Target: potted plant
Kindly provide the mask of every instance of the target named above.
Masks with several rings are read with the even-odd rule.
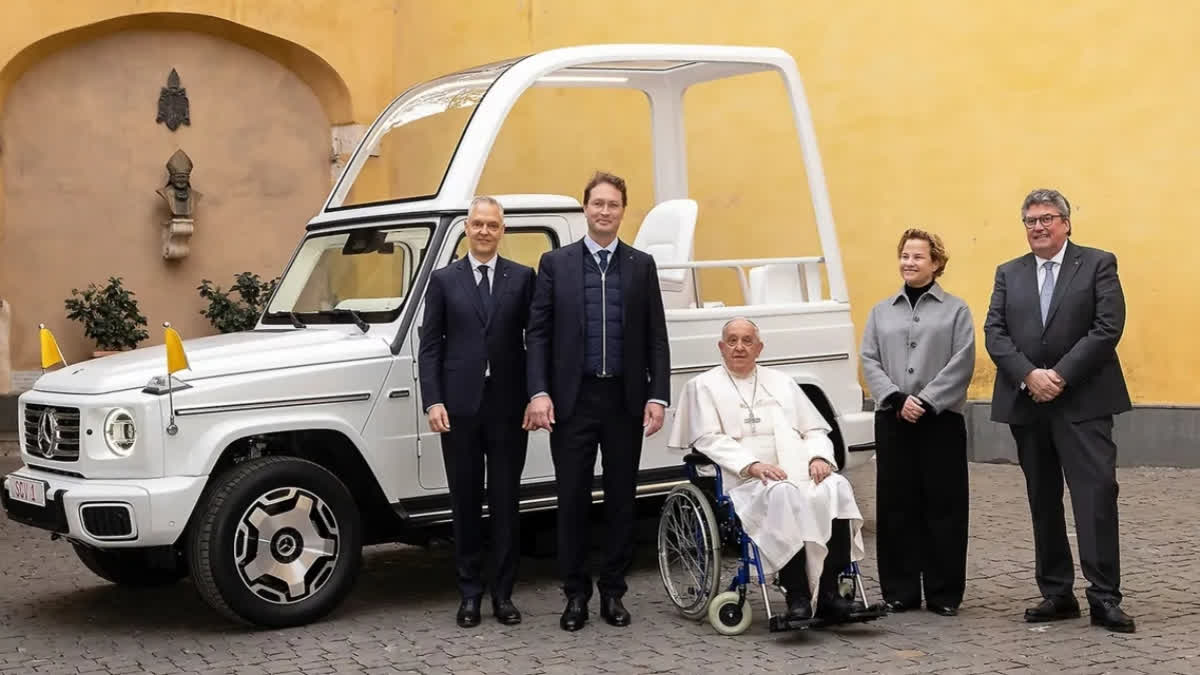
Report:
[[[208,307],[200,312],[221,333],[247,331],[254,328],[278,282],[278,277],[269,281],[264,281],[256,274],[245,272],[235,275],[235,281],[229,291],[225,291],[208,279],[203,279],[201,285],[197,287],[201,297],[209,302]],[[231,297],[235,291],[238,297]]]
[[[93,282],[83,292],[73,288],[70,297],[65,302],[67,318],[83,323],[86,336],[94,341],[97,349],[92,356],[97,357],[135,348],[142,341],[148,338],[148,333],[145,329],[147,319],[140,311],[133,292],[123,287],[121,277],[110,277],[106,286],[100,288]]]

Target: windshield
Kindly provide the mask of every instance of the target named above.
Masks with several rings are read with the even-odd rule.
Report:
[[[308,323],[355,323],[359,318],[369,323],[385,323],[393,321],[399,316],[424,257],[435,227],[434,223],[370,228],[312,236],[306,240],[280,282],[263,319],[264,323],[283,324]]]
[[[393,101],[369,130],[363,144],[355,153],[330,197],[327,210],[380,202],[429,197],[436,195],[461,137],[475,109],[492,83],[510,66],[520,59],[513,59],[446,76],[414,87]],[[420,161],[405,161],[417,157]]]

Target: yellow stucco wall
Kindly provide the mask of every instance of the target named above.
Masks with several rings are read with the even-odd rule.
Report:
[[[689,42],[780,46],[795,56],[807,87],[838,227],[858,331],[870,306],[898,285],[894,262],[895,237],[912,223],[943,233],[953,258],[943,284],[968,301],[981,327],[995,265],[1026,250],[1016,209],[1031,187],[1058,187],[1073,201],[1076,242],[1111,249],[1119,255],[1130,315],[1120,353],[1137,402],[1200,404],[1200,383],[1186,376],[1200,367],[1190,336],[1196,328],[1193,266],[1186,258],[1200,240],[1186,213],[1196,183],[1200,84],[1195,75],[1193,37],[1200,32],[1200,20],[1189,3],[1174,0],[974,3],[955,0],[808,2],[765,0],[735,2],[520,0],[433,3],[426,0],[92,0],[54,3],[9,2],[0,35],[0,62],[7,63],[29,45],[55,33],[127,14],[153,12],[191,13],[229,20],[309,49],[339,74],[349,91],[353,121],[365,123],[402,88],[446,71],[558,46],[594,42]],[[773,152],[786,159],[786,148],[743,148],[772,137],[750,108],[771,86],[748,84],[740,100],[697,94],[701,105],[734,106],[728,135],[711,120],[688,132],[705,146],[692,155],[692,196],[701,202],[698,255],[807,254],[812,240],[798,225],[811,222],[801,175],[762,160]],[[534,112],[501,138],[502,153],[484,174],[485,185],[507,186],[515,174],[543,191],[576,194],[586,169],[632,163],[630,148],[646,146],[645,122],[593,109],[580,119]],[[979,365],[971,396],[987,398],[993,374],[980,335]],[[638,194],[627,222],[634,226],[649,206],[648,195]],[[709,178],[697,174],[718,160],[732,162],[726,172]],[[604,143],[586,142],[592,125],[604,131]],[[17,75],[0,70],[0,92]],[[634,178],[643,185],[649,176],[634,167]]]

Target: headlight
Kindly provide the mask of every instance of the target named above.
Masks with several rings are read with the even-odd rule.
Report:
[[[104,423],[104,434],[108,448],[115,454],[122,457],[128,456],[133,450],[136,440],[136,425],[132,414],[124,409],[118,408],[111,411],[106,417]]]

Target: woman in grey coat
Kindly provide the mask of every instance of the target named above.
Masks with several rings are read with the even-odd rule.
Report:
[[[923,585],[926,609],[945,616],[956,616],[965,588],[968,517],[968,483],[965,424],[962,413],[975,362],[974,326],[967,303],[943,290],[935,280],[944,273],[949,257],[939,236],[922,230],[908,229],[898,244],[899,268],[905,286],[873,307],[866,323],[861,352],[865,378],[876,405],[875,429],[877,469],[877,553],[882,595],[891,612],[920,608]]]

